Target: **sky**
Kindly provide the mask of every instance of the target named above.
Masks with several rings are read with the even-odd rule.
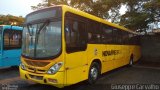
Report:
[[[0,14],[6,15],[9,14],[16,16],[23,16],[24,17],[29,13],[33,11],[31,8],[31,6],[36,6],[37,4],[42,2],[42,0],[0,0]],[[122,7],[121,8],[120,13],[123,14],[125,13],[126,9],[126,7],[124,6]]]
[[[9,14],[16,16],[23,16],[24,17],[29,13],[33,11],[31,8],[31,6],[34,6],[41,2],[43,0],[0,0],[0,14],[6,15]]]
[[[121,15],[125,14],[126,10],[127,12],[126,5],[123,5],[120,9],[120,13]]]

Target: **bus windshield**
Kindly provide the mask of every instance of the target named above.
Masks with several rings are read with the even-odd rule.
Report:
[[[40,59],[45,59],[52,58],[60,54],[61,50],[61,25],[62,21],[61,16],[61,8],[59,7],[53,7],[55,8],[41,10],[37,11],[26,16],[25,26],[24,26],[22,42],[22,55],[29,58]]]
[[[60,53],[61,49],[61,21],[57,21],[55,22],[49,22],[48,24],[46,23],[42,23],[26,25],[24,28],[23,32],[22,47],[22,54],[27,57],[34,58],[47,58],[52,57]]]

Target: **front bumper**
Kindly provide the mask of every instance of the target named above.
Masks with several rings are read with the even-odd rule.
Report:
[[[21,69],[21,67],[19,67],[20,75],[21,78],[26,80],[30,80],[37,83],[43,84],[52,85],[59,88],[63,88],[64,86],[64,72],[56,72],[58,73],[51,75],[53,74],[38,74],[26,71]]]

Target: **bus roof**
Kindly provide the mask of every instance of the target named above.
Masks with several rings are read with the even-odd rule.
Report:
[[[62,7],[65,12],[67,12],[68,11],[81,16],[84,17],[91,19],[95,21],[100,22],[104,24],[106,24],[113,27],[123,30],[127,31],[131,33],[136,34],[138,35],[139,34],[131,30],[117,24],[115,24],[103,19],[90,14],[79,10],[66,5],[56,5],[54,6],[48,7],[41,9],[40,10],[48,9],[56,7]],[[29,13],[27,16],[35,12],[36,12],[36,11]],[[39,11],[38,9],[37,12],[38,10]]]
[[[3,26],[4,31],[6,29],[17,30],[23,30],[23,27],[17,26],[5,25],[0,25],[1,26]],[[12,28],[13,29],[11,29],[11,28]]]

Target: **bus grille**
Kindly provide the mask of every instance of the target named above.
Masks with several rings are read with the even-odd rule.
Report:
[[[47,66],[50,62],[39,62],[26,60],[24,61],[29,65],[39,67],[43,67]]]
[[[29,67],[27,67],[27,71],[37,73],[42,74],[46,73],[46,70],[37,69]]]
[[[43,76],[37,76],[29,74],[30,78],[38,80],[42,80],[43,78]]]

